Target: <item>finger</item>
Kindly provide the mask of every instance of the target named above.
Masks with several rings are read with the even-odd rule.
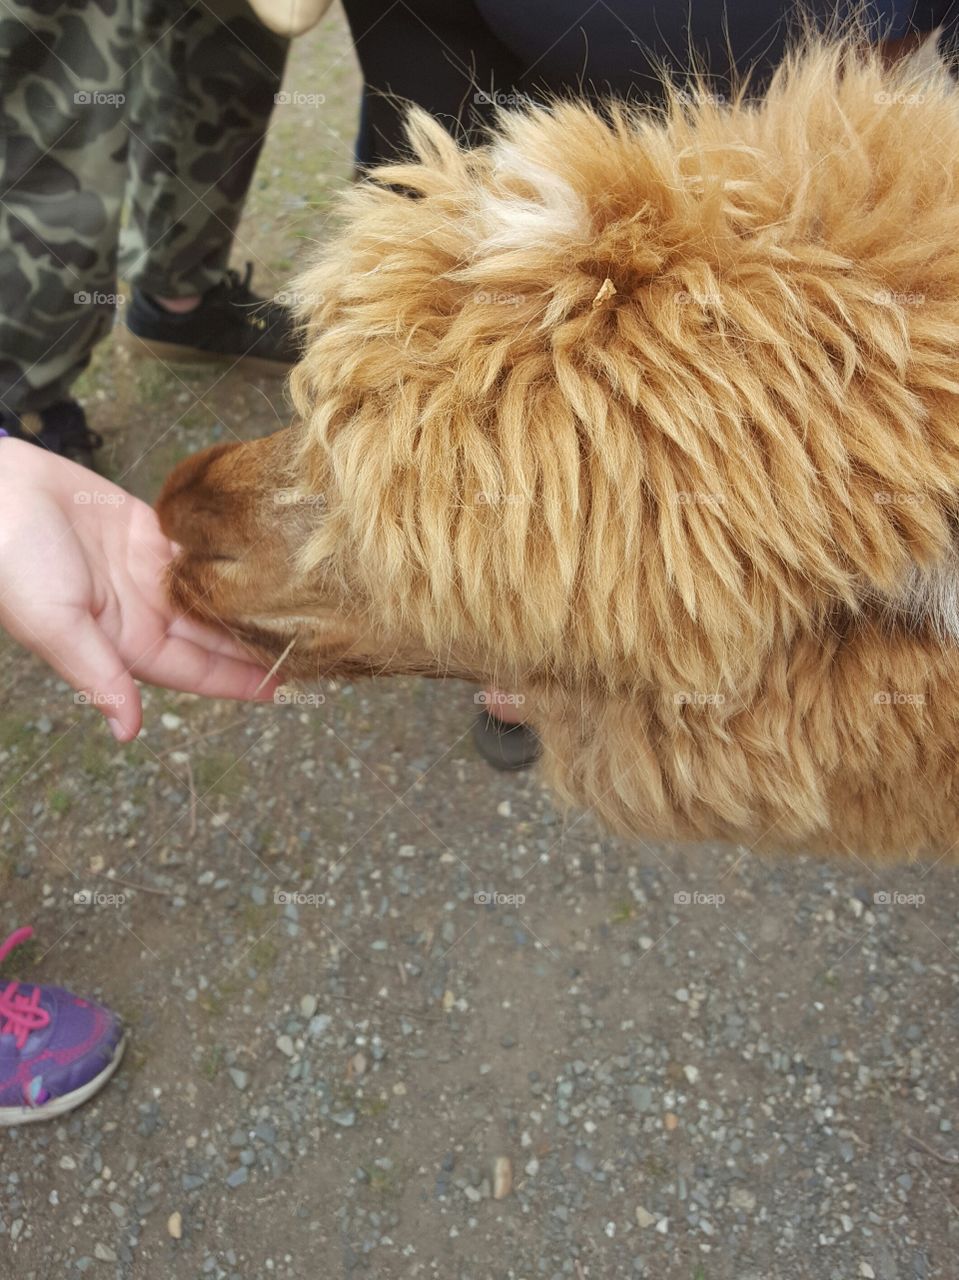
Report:
[[[168,636],[133,669],[138,678],[163,687],[211,698],[225,698],[239,700],[271,701],[279,682],[272,678],[266,680],[267,673],[264,668],[248,661],[212,652],[201,645],[178,637]]]
[[[118,741],[127,742],[136,737],[142,724],[142,713],[140,695],[135,681],[111,643],[92,617],[86,613],[72,621],[68,631],[45,637],[42,647],[35,650],[75,689],[75,701],[80,705],[92,706],[104,716],[112,733]]]
[[[210,652],[257,664],[261,661],[261,657],[252,646],[227,628],[222,630],[206,625],[186,616],[181,615],[176,617],[167,630],[169,636],[190,642]]]

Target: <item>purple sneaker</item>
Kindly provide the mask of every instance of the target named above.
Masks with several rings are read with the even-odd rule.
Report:
[[[57,1117],[86,1101],[105,1084],[121,1061],[126,1038],[118,1018],[108,1009],[58,987],[33,985],[13,981],[0,985],[0,1128]],[[32,937],[32,927],[17,929],[0,947],[0,963],[14,947]]]

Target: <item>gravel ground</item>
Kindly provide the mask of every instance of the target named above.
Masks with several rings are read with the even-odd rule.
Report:
[[[440,1277],[444,1280],[641,1277],[657,1280],[955,1280],[959,1225],[957,881],[944,865],[874,871],[858,860],[762,859],[742,848],[628,843],[604,837],[588,815],[561,815],[534,775],[496,776],[475,757],[469,742],[472,688],[397,680],[317,689],[309,702],[249,709],[150,690],[143,739],[124,749],[36,661],[0,643],[0,876],[6,926],[33,922],[38,942],[8,960],[5,976],[70,984],[120,1009],[132,1032],[125,1065],[100,1097],[64,1121],[3,1132],[0,1144],[0,1273],[26,1280],[215,1278]],[[256,435],[285,417],[282,387],[238,375],[142,364],[117,340],[105,345],[83,386],[114,477],[148,498],[174,460],[213,439]],[[347,174],[356,78],[339,18],[296,46],[288,87],[328,100],[280,110],[240,236],[262,279],[280,286],[307,238],[320,235],[328,192]]]

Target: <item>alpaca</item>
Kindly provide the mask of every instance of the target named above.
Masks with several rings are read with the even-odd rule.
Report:
[[[665,113],[566,102],[505,114],[490,145],[467,152],[423,113],[410,118],[411,159],[381,169],[342,196],[342,225],[299,282],[306,351],[291,376],[297,423],[260,442],[217,446],[179,465],[158,503],[165,531],[183,547],[169,583],[177,605],[230,629],[292,679],[402,673],[487,680],[520,693],[544,746],[542,769],[564,801],[593,809],[611,829],[644,836],[733,839],[893,858],[951,851],[959,818],[959,568],[954,530],[959,490],[959,98],[945,66],[925,56],[891,66],[849,41],[809,39],[784,62],[761,101],[673,91]]]

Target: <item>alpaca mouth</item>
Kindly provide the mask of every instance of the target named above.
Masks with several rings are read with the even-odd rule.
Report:
[[[277,675],[282,667],[284,662],[293,649],[297,641],[298,637],[295,633],[287,645],[276,659],[264,677],[259,687],[261,690],[273,676]]]
[[[303,628],[308,620],[298,618],[295,625],[284,627],[273,619],[252,617],[246,617],[237,621],[232,628],[236,634],[262,651],[272,660],[277,655],[286,656],[298,642],[305,638]]]
[[[300,615],[276,617],[251,617],[240,620],[232,629],[238,639],[252,650],[268,670],[269,674],[291,682],[310,682],[338,676],[350,678],[374,674],[377,664],[367,657],[351,654],[352,645],[340,639],[324,642],[323,628],[318,619]]]

